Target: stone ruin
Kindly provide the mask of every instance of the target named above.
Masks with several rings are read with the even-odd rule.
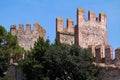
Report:
[[[106,65],[112,65],[110,64],[120,65],[120,49],[116,49],[115,53],[116,57],[114,61],[112,58],[113,58],[113,54],[112,47],[108,44],[107,29],[107,23],[106,18],[107,18],[105,14],[103,13],[99,13],[99,17],[96,17],[96,14],[94,12],[90,11],[88,11],[88,20],[85,19],[84,14],[84,9],[80,8],[78,8],[77,11],[77,23],[75,26],[73,20],[72,21],[69,17],[67,20],[67,25],[66,29],[63,25],[63,18],[57,18],[56,21],[56,39],[60,41],[62,43],[71,44],[69,45],[76,44],[83,48],[87,48],[91,49],[93,56],[95,60],[95,63],[104,63]]]
[[[31,49],[32,47],[33,49],[34,44],[40,36],[41,37],[44,39],[46,38],[46,31],[42,26],[37,23],[34,24],[34,28],[35,29],[31,30],[31,24],[26,24],[26,30],[24,30],[24,25],[23,24],[19,24],[19,26],[17,30],[16,25],[11,25],[10,31],[12,35],[16,35],[18,38],[19,45],[25,49],[27,51]]]

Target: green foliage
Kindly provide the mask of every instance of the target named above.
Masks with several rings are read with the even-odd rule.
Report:
[[[35,43],[34,47],[31,52],[33,54],[33,58],[38,61],[41,62],[42,61],[42,57],[43,57],[46,51],[49,47],[50,46],[49,41],[49,40],[44,41],[44,39],[43,38],[39,38],[38,40],[39,41]]]
[[[8,61],[7,57],[8,59],[8,55],[5,51],[5,46],[4,46],[7,33],[6,32],[5,28],[2,26],[0,26],[0,77],[3,77],[4,75],[4,71],[6,71],[7,67],[7,59]]]
[[[7,33],[4,27],[2,26],[0,26],[0,43],[2,43],[4,40]],[[0,44],[0,45],[1,45],[2,44]]]
[[[0,80],[9,80],[8,76],[3,76],[5,77],[0,77]]]
[[[56,37],[54,45],[60,45],[61,44],[57,38]]]
[[[97,72],[97,70],[93,64],[92,65],[93,59],[90,51],[86,49],[79,48],[79,46],[73,45],[73,46],[62,44],[61,45],[51,46],[52,47],[48,50],[47,51],[44,57],[45,59],[45,66],[44,71],[45,69],[46,76],[50,77],[51,80],[57,80],[55,79],[64,80],[96,80],[97,78],[95,77]]]
[[[75,45],[70,46],[70,45],[65,44],[61,44],[57,42],[56,43],[51,45],[49,44],[49,40],[45,41],[41,38],[39,38],[37,43],[36,41],[34,48],[28,53],[28,54],[27,58],[21,63],[21,67],[24,74],[25,74],[25,78],[28,80],[62,80],[97,80],[97,75],[98,69],[92,64],[93,60],[93,58],[90,50],[81,48],[79,46]]]
[[[19,56],[21,56],[24,52],[25,54],[25,50],[21,47],[19,46],[17,36],[11,35],[11,33],[9,33],[7,34],[6,43],[6,50],[7,48],[6,52],[8,52],[11,58],[12,57],[15,59],[19,58]]]
[[[20,55],[24,53],[24,49],[18,45],[18,41],[16,36],[11,35],[11,33],[7,32],[3,26],[0,26],[0,77],[3,77],[4,75],[4,71],[5,73],[9,65],[10,57],[12,57],[16,58]]]
[[[37,42],[35,44],[33,49],[29,52],[28,53],[28,57],[20,64],[21,66],[21,68],[23,72],[24,73],[27,80],[41,80],[43,76],[42,71],[44,67],[42,62],[45,60],[43,60],[43,56],[44,56],[46,51],[49,47],[50,46],[49,41],[49,40],[44,41],[43,38],[39,38]]]

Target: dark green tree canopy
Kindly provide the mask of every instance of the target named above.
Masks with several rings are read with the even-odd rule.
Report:
[[[71,45],[62,44],[61,45],[51,46],[52,47],[48,50],[46,52],[45,56],[44,56],[46,64],[45,69],[46,72],[44,73],[48,73],[46,75],[50,77],[51,80],[57,80],[55,79],[66,80],[96,80],[97,78],[95,77],[96,75],[97,70],[93,64],[92,65],[93,60],[92,55],[90,50],[80,48],[79,46],[75,45],[69,46]]]
[[[98,71],[96,67],[92,64],[93,60],[93,58],[90,50],[81,48],[80,47],[76,45],[72,45],[62,44],[61,43],[57,44],[49,44],[49,40],[45,41],[41,38],[40,39],[39,37],[38,42],[36,42],[34,48],[29,52],[27,57],[23,62],[21,65],[22,70],[25,75],[26,79],[29,80],[97,80],[97,73]]]
[[[4,40],[4,42],[7,32],[3,26],[0,26],[0,43],[3,43]],[[0,45],[1,45],[1,44]]]
[[[24,53],[24,49],[18,45],[18,43],[17,36],[15,36],[11,35],[11,33],[6,31],[4,27],[2,26],[0,26],[0,77],[3,77],[4,75],[4,71],[5,73],[9,65],[10,59],[11,57],[15,57],[15,58],[20,55]]]
[[[47,51],[47,48],[48,50],[50,46],[49,41],[49,40],[44,41],[44,39],[43,38],[39,38],[37,42],[35,42],[34,47],[35,48],[31,49],[32,50],[27,53],[28,54],[25,60],[20,64],[21,66],[21,68],[23,72],[24,73],[27,80],[41,80],[43,76],[43,67],[44,69],[43,61],[44,63],[43,56],[44,56],[46,51]]]

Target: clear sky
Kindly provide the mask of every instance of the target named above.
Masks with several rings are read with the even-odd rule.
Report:
[[[107,22],[108,34],[109,44],[112,45],[113,49],[120,47],[120,10],[120,0],[0,0],[0,25],[2,25],[9,31],[11,23],[12,24],[16,24],[17,26],[22,23],[24,25],[28,23],[33,24],[36,22],[37,22],[46,29],[47,33],[47,37],[48,35],[51,42],[54,42],[55,36],[55,21],[56,17],[63,17],[64,19],[64,26],[66,26],[66,19],[69,18],[73,19],[75,24],[76,24],[76,12],[77,8],[83,8],[85,11],[85,16],[87,20],[88,9],[89,10],[91,10],[97,14],[97,17],[100,12],[104,12],[107,16]],[[33,25],[32,26],[33,28]]]

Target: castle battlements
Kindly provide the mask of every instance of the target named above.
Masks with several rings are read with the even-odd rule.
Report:
[[[113,55],[112,51],[112,47],[108,45],[107,29],[106,20],[107,17],[106,16],[104,13],[99,13],[99,17],[96,17],[96,14],[93,12],[89,10],[88,13],[88,20],[85,19],[84,12],[85,12],[84,9],[80,8],[77,9],[77,13],[76,20],[77,18],[77,23],[74,27],[74,23],[73,20],[72,20],[68,18],[67,21],[67,26],[68,27],[64,28],[63,23],[63,19],[61,18],[57,18],[56,21],[56,38],[62,43],[71,44],[69,45],[76,44],[84,48],[88,48],[91,49],[93,56],[95,60],[95,62],[99,63],[103,63],[103,62],[107,64],[108,64],[112,63],[112,59]],[[72,33],[73,35],[70,34]]]
[[[77,23],[75,27],[74,24],[73,19],[72,21],[69,17],[67,20],[67,26],[65,29],[63,23],[63,18],[57,18],[56,21],[56,39],[57,37],[59,41],[65,43],[71,44],[72,43],[78,44],[82,47],[84,48],[88,48],[89,45],[108,45],[107,42],[108,44],[107,35],[107,30],[106,19],[106,15],[104,13],[100,13],[98,18],[97,16],[96,18],[96,14],[94,12],[90,11],[88,11],[88,20],[85,19],[84,13],[84,9],[80,8],[78,8],[77,11]]]
[[[85,19],[84,14],[84,9],[80,8],[78,8],[77,11],[77,26],[82,27],[82,26],[86,27],[86,26],[99,28],[105,30],[106,32],[106,15],[103,13],[99,13],[99,17],[96,17],[96,14],[93,12],[89,10],[88,13],[88,20]],[[57,18],[56,21],[56,31],[61,33],[68,34],[74,34],[74,21],[73,20],[69,18],[67,20],[67,24],[66,22],[67,26],[66,29],[63,24],[64,24],[63,21],[64,23],[63,18],[59,17],[61,18]]]
[[[74,23],[72,19],[68,18],[67,21],[66,27],[67,26],[65,29],[63,23],[63,18],[57,18],[56,21],[56,29],[57,33],[56,31],[56,37],[59,41],[63,43],[64,42],[68,44],[74,44]],[[69,38],[69,42],[67,42],[68,40]],[[57,37],[58,36],[60,37]]]
[[[16,28],[16,25],[11,25],[10,28],[10,32],[15,35],[24,35],[22,34],[27,35],[36,34],[43,33],[44,37],[46,32],[45,29],[41,27],[38,23],[35,23],[34,25],[34,29],[32,31],[31,26],[31,24],[26,24],[26,30],[24,30],[24,25],[23,24],[19,24],[19,26],[20,27]]]
[[[96,17],[96,15],[93,11],[89,10],[88,13],[88,20],[85,19],[84,13],[84,9],[80,8],[78,8],[77,11],[77,19],[78,17],[77,21],[78,21],[82,20],[80,21],[86,21],[87,22],[88,21],[101,23],[105,23],[106,25],[106,15],[103,13],[99,13],[99,17]],[[78,23],[80,22],[76,22]]]
[[[93,58],[94,56],[94,61],[97,63],[104,63],[106,67],[107,65],[109,66],[113,65],[115,66],[119,66],[120,68],[120,48],[117,48],[115,51],[115,57],[116,57],[113,61],[113,52],[112,47],[108,44],[107,29],[106,15],[103,13],[99,13],[99,17],[96,17],[96,14],[93,12],[89,10],[88,13],[88,20],[85,19],[84,14],[84,9],[80,8],[78,8],[77,11],[77,23],[74,27],[74,23],[73,20],[72,20],[68,18],[67,21],[67,26],[68,27],[64,28],[63,23],[63,19],[61,18],[57,18],[56,21],[56,38],[62,43],[71,44],[69,45],[76,44],[83,48],[89,48],[92,52]],[[72,33],[73,35],[70,34]]]
[[[24,25],[23,24],[19,24],[19,26],[20,27],[16,28],[16,25],[11,25],[10,27],[10,31],[12,35],[16,35],[18,37],[19,45],[25,49],[26,50],[30,50],[30,47],[31,49],[34,45],[35,41],[37,41],[38,38],[41,37],[45,39],[46,39],[46,30],[41,26],[37,23],[36,23],[32,26],[34,26],[33,31],[31,28],[31,24],[26,24],[26,30],[24,29]]]
[[[68,22],[66,24],[66,28],[64,28],[63,22],[63,18],[57,18],[56,21],[56,27],[57,25],[56,29],[58,32],[68,34],[74,34],[74,23],[72,19],[68,18],[66,22]]]
[[[120,75],[120,48],[117,48],[114,53],[115,55],[115,59],[113,59],[113,54],[112,45],[111,47],[108,43],[107,28],[107,18],[106,14],[100,12],[98,18],[94,12],[89,10],[88,13],[88,19],[85,19],[85,13],[84,9],[80,8],[77,8],[76,13],[76,22],[77,22],[74,26],[74,22],[72,19],[68,18],[66,21],[66,27],[64,26],[64,22],[63,18],[60,17],[56,18],[56,39],[61,43],[63,43],[71,45],[75,44],[81,46],[79,47],[90,49],[92,53],[94,61],[93,62],[94,65],[101,67],[101,69],[99,73],[101,78],[99,79],[101,80],[118,80]],[[18,38],[19,45],[25,49],[27,51],[34,47],[34,43],[36,42],[39,37],[41,37],[44,39],[46,39],[46,30],[41,26],[37,23],[36,23],[32,26],[35,28],[31,29],[31,24],[26,24],[26,28],[25,29],[23,24],[19,24],[18,29],[15,24],[10,26],[10,31],[12,35],[16,35]],[[13,60],[9,61],[12,62],[13,62]],[[99,75],[98,76],[99,78]],[[116,79],[115,78],[116,76]]]

